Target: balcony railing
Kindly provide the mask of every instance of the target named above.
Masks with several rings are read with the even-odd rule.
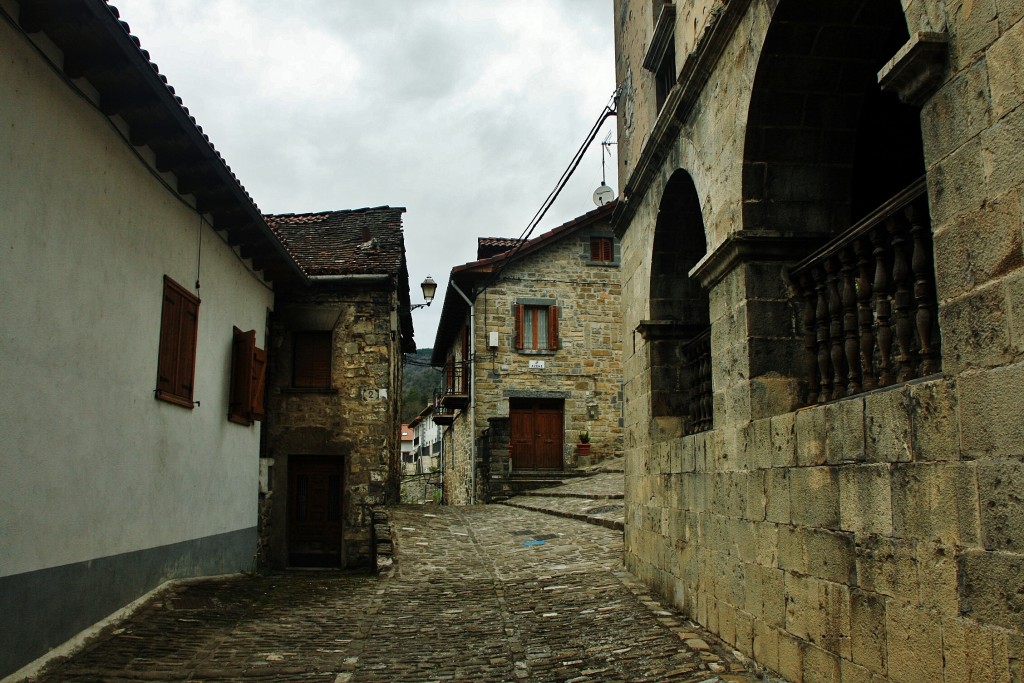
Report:
[[[684,363],[682,378],[688,409],[689,419],[685,428],[685,434],[693,434],[710,430],[713,424],[713,403],[711,357],[711,330],[709,328],[688,342],[681,350]]]
[[[442,404],[439,396],[435,398],[435,408],[431,414],[433,422],[437,425],[446,426],[451,425],[454,421],[455,415],[454,408],[448,407]]]
[[[469,395],[470,361],[452,361],[448,363],[443,370],[445,381],[441,396],[441,404],[446,407],[461,408],[468,404]]]
[[[932,243],[925,184],[922,178],[844,233],[835,238],[794,268],[790,277],[800,299],[804,340],[808,405],[829,401],[939,372],[940,368],[940,339],[938,330]]]

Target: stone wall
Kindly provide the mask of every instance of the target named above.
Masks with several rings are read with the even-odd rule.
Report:
[[[920,121],[934,249],[942,362],[940,375],[799,410],[803,400],[799,312],[786,285],[785,270],[809,252],[806,240],[817,231],[837,231],[850,222],[852,210],[814,180],[828,170],[809,162],[799,189],[792,164],[781,173],[779,155],[821,151],[792,131],[778,131],[781,149],[758,160],[751,150],[751,127],[768,125],[757,102],[758,68],[773,18],[796,2],[677,3],[676,50],[681,79],[664,110],[654,112],[652,76],[640,66],[654,30],[651,3],[615,1],[622,194],[615,229],[622,235],[624,331],[629,332],[650,315],[651,251],[670,179],[682,170],[691,177],[700,199],[709,255],[690,275],[707,288],[712,331],[714,430],[686,437],[660,434],[651,411],[651,343],[627,345],[624,361],[626,416],[626,561],[631,571],[728,642],[794,681],[927,681],[1020,680],[1024,637],[1024,527],[1024,254],[1022,250],[1024,150],[1024,7],[1018,2],[903,2],[907,31],[945,31],[949,41],[939,82],[920,108]],[[823,110],[835,118],[845,112],[834,102]],[[804,97],[800,106],[821,104],[820,98]],[[691,42],[683,36],[693,25],[699,34]]]
[[[272,510],[266,545],[268,565],[278,567],[287,565],[288,459],[294,455],[335,455],[343,461],[343,565],[348,566],[369,566],[372,556],[370,506],[398,503],[401,465],[398,440],[402,358],[392,313],[398,304],[394,293],[383,287],[363,286],[308,293],[285,293],[279,298],[271,333],[266,462],[272,468],[270,502]],[[292,388],[292,333],[304,330],[332,330],[332,387],[323,391]]]

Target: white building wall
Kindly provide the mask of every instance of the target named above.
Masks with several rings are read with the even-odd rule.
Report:
[[[245,568],[255,548],[259,429],[227,422],[232,325],[257,331],[257,345],[263,345],[267,309],[272,308],[273,293],[197,215],[159,182],[99,112],[64,83],[8,24],[0,21],[0,93],[0,286],[0,531],[0,614],[17,622],[19,638],[32,629],[33,609],[65,614],[63,628],[47,625],[42,642],[16,642],[20,654],[55,644],[163,580],[176,576]],[[200,405],[190,410],[154,399],[164,274],[189,289],[201,281],[195,396]],[[27,605],[20,594],[45,569],[48,583],[81,574],[99,557],[107,568],[119,568],[117,596],[68,597],[63,604]],[[13,664],[0,656],[0,678]]]

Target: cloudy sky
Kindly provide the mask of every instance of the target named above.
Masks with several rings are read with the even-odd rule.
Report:
[[[476,236],[519,236],[540,207],[613,94],[614,82],[611,0],[111,0],[259,206],[266,213],[306,212],[386,205],[407,207],[404,220],[413,302],[421,301],[418,284],[428,273],[441,284],[436,303],[414,313],[417,345],[432,346],[448,274],[452,266],[475,259]],[[594,208],[592,193],[602,182],[602,142],[615,125],[610,118],[573,178],[537,230],[543,232]],[[606,156],[606,183],[615,189],[615,159]]]

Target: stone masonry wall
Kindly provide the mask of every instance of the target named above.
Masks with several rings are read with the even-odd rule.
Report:
[[[909,30],[946,30],[949,37],[948,63],[940,86],[921,111],[942,337],[942,375],[797,411],[799,372],[788,354],[770,355],[793,337],[798,318],[784,316],[787,296],[781,263],[745,256],[710,284],[715,429],[685,438],[652,441],[650,346],[640,342],[625,347],[626,562],[643,580],[735,647],[794,681],[1017,681],[1024,676],[1024,354],[1024,70],[1024,4],[1017,0],[943,3],[914,0],[902,3]],[[689,172],[698,190],[711,253],[744,228],[742,181],[746,118],[761,47],[778,1],[677,3],[677,65],[701,38],[709,6],[718,19],[726,5],[744,8],[734,31],[697,94],[687,117],[660,151],[647,143],[650,132],[670,124],[654,111],[651,75],[640,66],[653,30],[650,2],[615,0],[621,180],[631,212],[622,232],[624,332],[649,315],[651,249],[663,187],[678,168]],[[692,25],[698,34],[691,43],[683,35]]]
[[[267,464],[273,467],[268,562],[276,568],[287,564],[288,458],[293,455],[335,455],[343,460],[343,560],[346,566],[369,566],[372,555],[371,518],[368,506],[397,503],[400,474],[398,434],[402,355],[391,315],[397,304],[393,292],[353,288],[281,297],[277,305],[270,346],[271,368],[268,384]],[[330,390],[292,389],[292,331],[333,329],[332,386]]]
[[[612,236],[607,224],[603,223],[576,232],[508,265],[498,281],[477,298],[477,368],[476,372],[477,434],[488,428],[489,418],[509,416],[509,397],[546,397],[565,399],[564,467],[576,465],[576,445],[580,431],[590,430],[593,457],[604,458],[622,455],[621,361],[623,342],[621,323],[619,269],[617,260],[613,265],[590,263],[590,235]],[[559,307],[560,348],[555,351],[519,352],[514,347],[514,305],[518,299],[553,299]],[[488,333],[498,332],[499,347],[488,348]],[[530,361],[543,361],[543,369],[530,369]]]

